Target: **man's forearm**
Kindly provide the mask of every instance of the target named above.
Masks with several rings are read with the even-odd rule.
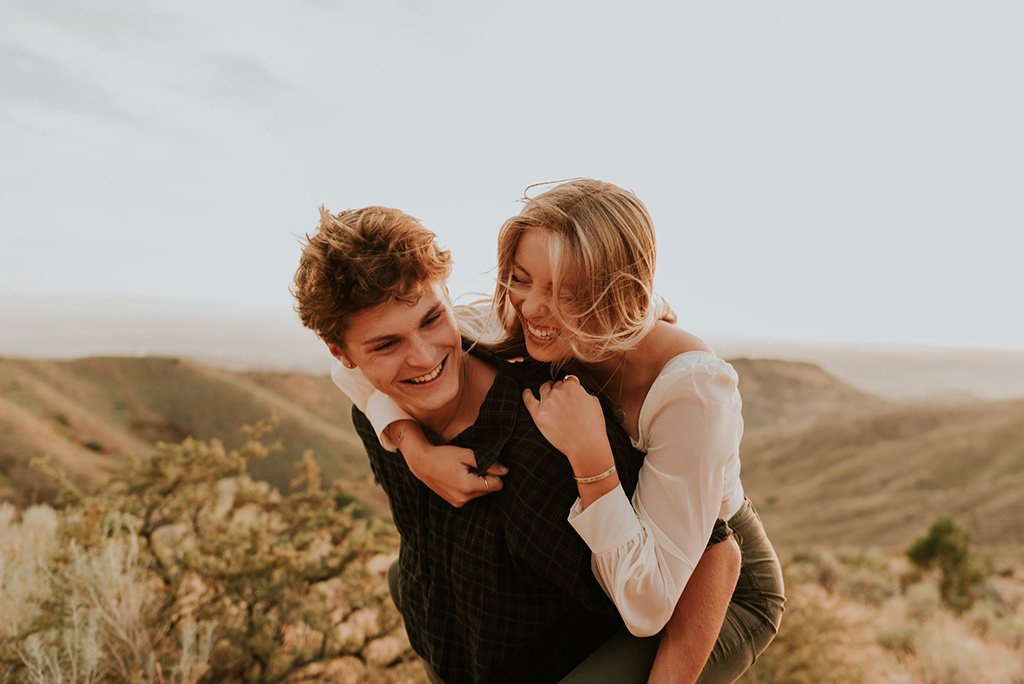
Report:
[[[664,628],[659,649],[649,679],[649,684],[663,684],[696,681],[709,657],[720,633],[739,575],[741,559],[739,546],[731,535],[724,541],[712,546],[705,551],[688,582],[669,621]]]

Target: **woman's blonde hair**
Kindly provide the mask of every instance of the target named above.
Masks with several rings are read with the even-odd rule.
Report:
[[[650,332],[659,319],[675,322],[675,315],[653,291],[656,245],[653,223],[645,206],[633,193],[610,183],[592,179],[574,179],[560,184],[534,197],[523,196],[524,208],[502,226],[498,241],[498,279],[494,301],[497,315],[505,330],[506,338],[502,345],[510,349],[522,348],[523,332],[509,298],[515,251],[522,236],[531,230],[547,231],[555,237],[550,255],[553,294],[561,292],[567,287],[572,292],[571,301],[560,303],[557,294],[551,297],[551,309],[571,338],[570,347],[579,360],[594,362],[634,347]]]

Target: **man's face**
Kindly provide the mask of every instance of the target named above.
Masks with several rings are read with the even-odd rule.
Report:
[[[460,336],[444,283],[435,281],[423,285],[418,296],[414,295],[408,300],[389,300],[381,306],[365,309],[350,317],[344,337],[344,348],[330,347],[333,354],[357,366],[376,389],[388,395],[418,420],[427,420],[438,411],[451,408],[453,401],[457,404],[462,388],[464,364]]]

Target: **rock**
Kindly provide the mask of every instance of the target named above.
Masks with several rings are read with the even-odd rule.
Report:
[[[282,645],[291,653],[297,653],[305,656],[320,649],[325,636],[320,632],[313,629],[304,622],[298,621],[284,626],[282,633]]]
[[[213,506],[208,508],[210,518],[214,520],[224,520],[234,504],[235,498],[238,487],[238,482],[236,478],[224,478],[217,483],[217,499]]]
[[[265,510],[260,505],[253,503],[249,503],[240,507],[235,510],[231,521],[234,526],[245,528],[255,527],[266,520],[267,514]]]
[[[153,531],[150,538],[151,549],[165,567],[174,567],[177,563],[177,559],[181,557],[183,551],[194,546],[191,526],[185,523],[174,523],[162,526]]]
[[[404,628],[393,633],[371,641],[363,650],[364,658],[368,663],[381,666],[387,666],[403,658],[409,652],[410,644]]]
[[[366,561],[365,566],[367,572],[371,574],[384,575],[386,574],[390,566],[398,557],[398,553],[391,553],[389,554],[377,554]]]
[[[336,626],[335,631],[335,640],[337,641],[339,651],[343,653],[356,653],[360,652],[366,640],[366,634],[364,629],[360,626],[351,622],[346,621]]]
[[[362,629],[367,638],[372,638],[383,633],[382,618],[380,609],[375,607],[364,607],[353,612],[346,621],[357,626]]]
[[[286,680],[288,684],[309,684],[327,682],[334,684],[359,684],[365,680],[366,666],[357,658],[350,655],[308,665],[292,675]]]
[[[331,607],[329,618],[332,624],[337,624],[344,620],[351,612],[352,608],[350,600],[351,590],[342,579],[338,577],[316,583],[312,589],[320,595],[324,604]]]

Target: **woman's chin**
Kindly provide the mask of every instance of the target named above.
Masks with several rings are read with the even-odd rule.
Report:
[[[545,343],[538,343],[527,336],[526,341],[526,347],[528,355],[534,360],[546,363],[550,363],[564,359],[568,356],[567,350],[562,349],[563,345],[559,344],[557,340],[552,340]]]

